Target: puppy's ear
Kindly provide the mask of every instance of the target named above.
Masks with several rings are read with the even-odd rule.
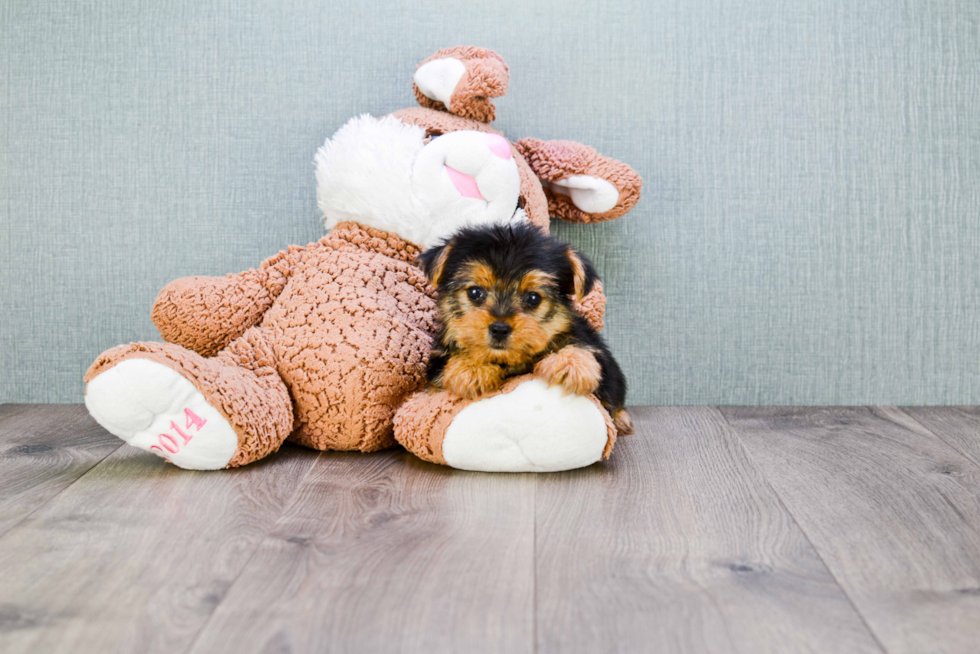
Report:
[[[574,295],[577,301],[582,301],[591,291],[598,278],[595,270],[591,262],[585,255],[571,247],[568,247],[565,254],[569,261],[571,267],[572,275],[571,279],[572,283],[568,293],[570,295]]]
[[[447,243],[442,245],[431,248],[421,253],[417,259],[430,284],[437,288],[443,280],[445,265],[453,245]]]

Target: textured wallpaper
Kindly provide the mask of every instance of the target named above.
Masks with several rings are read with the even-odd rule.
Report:
[[[622,220],[594,226],[557,225],[555,231],[594,257],[610,298],[606,335],[630,379],[632,404],[978,404],[980,395],[980,2],[934,2],[773,0],[766,2],[692,2],[668,0],[459,3],[412,0],[396,3],[292,0],[73,2],[0,0],[0,222],[0,402],[79,402],[84,370],[103,349],[122,342],[159,337],[148,316],[157,290],[175,277],[245,270],[291,243],[307,243],[323,233],[315,208],[313,154],[324,139],[355,113],[381,114],[413,104],[410,79],[416,63],[443,46],[474,43],[498,50],[511,65],[511,92],[498,101],[498,126],[512,137],[577,139],[632,165],[645,177],[644,196],[636,210]]]

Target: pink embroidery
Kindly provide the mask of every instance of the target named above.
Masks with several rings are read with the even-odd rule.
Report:
[[[185,427],[189,429],[193,425],[198,430],[206,424],[206,420],[199,417],[189,408],[185,408],[184,411],[187,422]]]
[[[158,440],[161,446],[169,452],[171,453],[175,453],[179,451],[180,447],[175,439],[167,433],[162,433],[158,436]],[[169,442],[170,446],[166,443]]]
[[[201,428],[205,425],[207,421],[197,415],[190,408],[185,408],[184,412],[186,420],[185,428],[181,429],[174,421],[170,421],[170,428],[184,441],[181,444],[178,440],[168,433],[162,433],[158,435],[158,439],[159,445],[151,445],[149,449],[152,451],[155,450],[163,457],[169,461],[164,451],[174,454],[178,453],[183,445],[188,444],[193,438],[193,434],[189,434],[185,429],[189,431],[192,428],[199,432]]]
[[[171,421],[171,428],[179,434],[183,439],[185,445],[193,438],[180,429],[178,425]]]

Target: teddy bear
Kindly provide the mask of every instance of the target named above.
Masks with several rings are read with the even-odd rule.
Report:
[[[589,465],[609,455],[617,435],[613,421],[594,397],[574,396],[531,376],[513,378],[492,394],[471,401],[425,389],[426,364],[436,329],[435,292],[416,263],[417,256],[464,226],[527,221],[547,231],[550,216],[583,224],[616,218],[628,212],[639,199],[642,180],[630,167],[577,143],[526,138],[512,143],[491,126],[496,111],[491,99],[506,93],[510,69],[492,50],[468,46],[442,50],[419,64],[413,80],[419,105],[378,118],[362,114],[343,125],[316,153],[317,204],[329,232],[319,241],[280,252],[253,269],[223,277],[186,277],[165,285],[154,303],[151,315],[165,342],[138,342],[111,348],[99,356],[85,375],[85,404],[96,421],[112,434],[181,468],[206,470],[240,467],[272,454],[287,440],[312,449],[374,451],[400,444],[423,460],[464,469],[488,471],[557,471]],[[600,328],[606,302],[599,284],[588,296],[576,299],[579,311]]]

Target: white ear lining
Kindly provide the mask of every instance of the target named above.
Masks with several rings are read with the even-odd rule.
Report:
[[[465,66],[460,60],[453,58],[443,58],[428,62],[419,67],[414,76],[414,81],[419,90],[427,97],[440,102],[449,110],[452,95],[465,70]]]
[[[618,202],[620,193],[614,185],[605,179],[583,175],[575,175],[557,181],[541,183],[553,191],[569,197],[574,205],[583,212],[597,214],[604,213],[614,208]]]

